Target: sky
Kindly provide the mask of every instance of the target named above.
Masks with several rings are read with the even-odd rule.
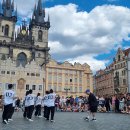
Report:
[[[104,69],[106,65],[111,63],[115,55],[118,48],[126,49],[130,47],[130,0],[43,0],[43,7],[45,7],[46,13],[46,20],[49,13],[50,19],[51,27],[49,31],[49,47],[51,48],[50,53],[52,58],[60,62],[68,61],[72,63],[78,62],[82,64],[86,63],[90,65],[93,72],[95,72],[100,69]],[[17,28],[22,19],[29,20],[32,14],[35,3],[37,3],[37,0],[15,0],[15,5],[17,5],[18,11],[18,16]]]

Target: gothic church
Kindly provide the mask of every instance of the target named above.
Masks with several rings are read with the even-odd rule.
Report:
[[[48,31],[50,27],[50,21],[48,16],[48,20],[45,20],[45,10],[42,6],[42,2],[43,1],[39,0],[37,6],[35,5],[32,17],[30,20],[29,26],[26,25],[26,21],[22,21],[22,25],[20,27],[17,31],[17,34],[15,31],[15,27],[17,20],[17,8],[15,11],[14,6],[14,0],[3,0],[3,1],[0,6],[0,93],[1,95],[3,90],[7,89],[8,84],[10,83],[14,84],[14,89],[19,97],[22,98],[27,90],[32,89],[34,90],[34,93],[41,92],[39,93],[43,94],[45,90],[45,67],[46,65],[49,61],[49,52],[50,48],[48,46]]]

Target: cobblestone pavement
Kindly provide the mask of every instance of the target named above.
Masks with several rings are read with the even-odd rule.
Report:
[[[52,123],[43,119],[44,118],[39,118],[33,117],[34,121],[32,122],[27,121],[27,120],[22,118],[22,113],[20,112],[16,112],[13,117],[14,121],[9,123],[8,125],[3,124],[1,119],[0,122],[0,130],[130,130],[130,115],[121,114],[105,113],[98,113],[97,116],[97,121],[92,121],[88,122],[83,120],[83,117],[87,114],[85,113],[67,113],[57,112],[55,115],[55,123]],[[0,113],[0,117],[2,115],[1,111]]]

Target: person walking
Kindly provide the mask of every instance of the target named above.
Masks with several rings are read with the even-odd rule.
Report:
[[[42,117],[41,114],[41,110],[42,98],[40,95],[40,93],[38,93],[36,99],[35,103],[35,107],[36,111],[35,112],[35,116],[38,116],[39,118]]]
[[[13,102],[15,98],[16,98],[15,93],[12,89],[13,89],[13,84],[9,84],[8,86],[8,90],[5,90],[3,94],[3,102],[4,108],[2,118],[3,118],[3,122],[4,124],[8,124],[10,115],[12,114],[12,108],[13,110],[12,106],[13,108]]]
[[[88,102],[90,113],[92,116],[92,121],[96,121],[96,116],[95,118],[96,115],[98,104],[97,100],[94,94],[90,92],[89,88],[88,90],[87,88],[86,93],[89,97],[88,98]],[[89,121],[89,118],[88,119]]]
[[[50,112],[51,114],[51,122],[54,122],[54,118],[55,108],[55,102],[56,94],[52,92],[54,91],[51,89],[50,92],[50,94],[48,94],[48,98],[47,111],[47,120],[49,120]]]

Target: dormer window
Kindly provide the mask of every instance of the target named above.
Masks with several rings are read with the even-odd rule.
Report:
[[[9,25],[5,25],[5,28],[4,35],[7,36],[9,35]]]
[[[120,61],[120,55],[118,55],[118,61]]]

